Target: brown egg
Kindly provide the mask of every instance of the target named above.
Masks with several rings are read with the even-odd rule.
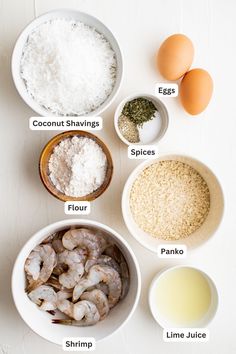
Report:
[[[187,112],[192,115],[196,115],[202,112],[208,105],[212,95],[213,89],[213,81],[210,75],[206,70],[200,69],[193,69],[186,73],[182,80],[180,84],[180,88],[179,92],[182,105]]]
[[[182,34],[174,34],[167,38],[162,44],[158,52],[157,57],[157,64],[160,72],[163,77],[168,80],[177,80],[183,76],[189,69],[191,65],[193,60],[194,50],[193,45],[190,39],[186,36]]]

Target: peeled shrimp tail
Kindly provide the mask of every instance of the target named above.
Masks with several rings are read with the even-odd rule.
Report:
[[[78,321],[71,319],[52,319],[51,323],[52,322],[54,324],[68,325],[73,326],[77,326],[81,327],[93,325],[97,323],[99,321],[96,321],[93,323],[88,324],[84,322],[81,320],[82,321]]]
[[[56,312],[53,310],[47,310],[47,312],[53,316],[54,316]]]
[[[51,311],[56,309],[57,305],[57,295],[55,291],[54,291],[52,287],[44,285],[42,285],[37,288],[29,293],[28,295],[29,299],[39,306],[41,310],[47,311]]]
[[[79,321],[77,321],[70,319],[52,319],[51,323],[52,322],[54,324],[70,325],[74,325],[76,326],[78,322]]]

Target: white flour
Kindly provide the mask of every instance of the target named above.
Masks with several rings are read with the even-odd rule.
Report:
[[[100,187],[104,181],[106,173],[107,161],[105,154],[99,145],[92,139],[81,137],[75,137],[71,138],[68,138],[60,142],[54,149],[49,161],[49,165],[50,179],[57,189],[68,196],[75,197],[80,197],[88,195]]]
[[[109,43],[105,37],[93,28],[80,22],[66,20],[58,18],[40,25],[29,35],[23,50],[23,54],[21,60],[21,76],[25,83],[27,90],[36,102],[53,113],[59,115],[83,115],[92,111],[99,107],[108,97],[111,93],[115,84],[116,76],[116,59],[115,54]]]

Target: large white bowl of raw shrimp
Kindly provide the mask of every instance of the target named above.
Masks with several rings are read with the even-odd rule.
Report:
[[[139,267],[135,256],[127,242],[119,234],[109,227],[94,221],[78,219],[60,221],[45,227],[31,237],[21,250],[15,262],[12,277],[12,294],[17,309],[22,318],[33,331],[48,340],[61,346],[64,337],[94,337],[97,342],[111,335],[127,322],[132,315],[137,305],[140,294],[141,280]]]

